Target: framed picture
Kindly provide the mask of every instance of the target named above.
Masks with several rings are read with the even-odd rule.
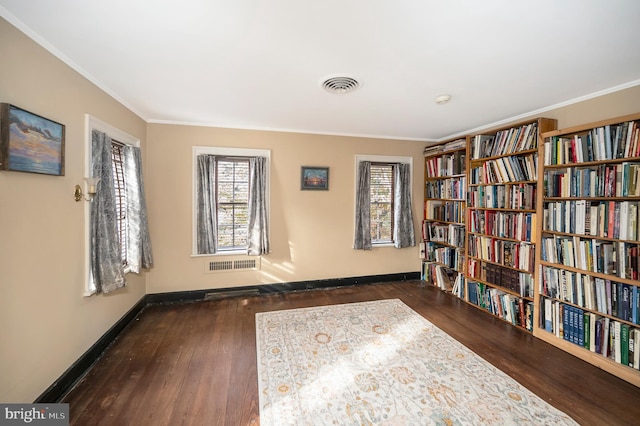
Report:
[[[301,166],[301,190],[329,190],[329,167],[319,167]]]
[[[65,131],[65,126],[61,124],[6,103],[1,103],[0,108],[0,170],[8,170],[62,176],[64,175]]]

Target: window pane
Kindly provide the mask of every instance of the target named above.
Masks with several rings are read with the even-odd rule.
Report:
[[[112,159],[115,201],[116,207],[115,216],[117,231],[119,235],[120,252],[123,266],[128,264],[127,254],[128,238],[126,214],[127,210],[127,196],[125,175],[124,168],[124,146],[118,142],[112,141],[111,149],[112,151]]]
[[[371,164],[371,171],[370,193],[371,205],[371,234],[372,242],[385,242],[392,241],[393,231],[393,165],[383,164]]]
[[[248,189],[249,185],[248,182],[238,182],[236,181],[234,185],[233,191],[234,195],[234,203],[248,203]]]
[[[218,203],[232,203],[234,199],[234,187],[233,182],[226,182],[220,181],[218,185]]]

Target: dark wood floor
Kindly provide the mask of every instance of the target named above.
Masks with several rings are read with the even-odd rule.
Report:
[[[244,298],[240,297],[183,304],[149,306],[133,321],[88,374],[63,400],[70,403],[71,425],[259,425],[259,415],[254,313],[294,308],[395,298],[399,299],[479,355],[505,372],[548,402],[571,416],[582,425],[632,425],[640,423],[640,389],[547,344],[440,291],[417,282],[397,282]]]

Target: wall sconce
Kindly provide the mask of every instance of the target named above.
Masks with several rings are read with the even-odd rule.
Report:
[[[87,188],[87,192],[85,196],[80,185],[75,186],[74,194],[74,198],[76,202],[78,202],[84,199],[86,201],[92,201],[94,197],[97,192],[97,188],[100,178],[96,177],[88,177],[84,179]]]

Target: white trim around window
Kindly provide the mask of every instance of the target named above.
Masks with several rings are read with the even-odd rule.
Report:
[[[226,251],[213,254],[197,254],[197,192],[197,157],[204,154],[222,156],[259,157],[267,157],[267,215],[270,216],[270,175],[271,151],[267,149],[234,148],[221,147],[194,146],[192,149],[192,252],[191,257],[196,257],[219,256],[246,254],[246,250],[230,251]]]
[[[352,234],[355,234],[355,222],[356,200],[358,189],[358,177],[359,163],[363,161],[386,163],[398,163],[409,164],[411,180],[413,183],[413,157],[405,156],[372,155],[362,154],[355,154],[354,177],[354,185],[353,212],[353,216],[354,218]],[[394,247],[394,242],[384,243],[373,244],[374,247]],[[412,196],[412,188],[409,189]]]

